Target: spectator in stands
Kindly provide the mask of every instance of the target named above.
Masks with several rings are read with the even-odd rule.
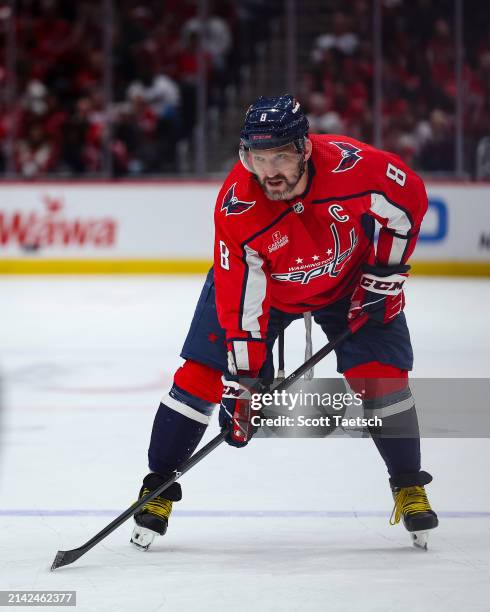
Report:
[[[259,61],[256,47],[263,49],[271,40],[270,22],[283,15],[285,3],[280,0],[208,0],[208,17],[204,25],[198,22],[196,0],[122,0],[114,2],[112,100],[106,99],[104,87],[105,67],[103,2],[54,0],[26,0],[16,3],[16,107],[2,97],[0,116],[0,173],[7,168],[5,153],[9,135],[16,134],[14,165],[26,176],[39,176],[47,172],[78,175],[102,172],[109,158],[116,175],[179,172],[183,151],[191,152],[196,121],[199,37],[202,33],[205,49],[204,64],[208,87],[207,105],[211,139],[230,122],[223,120],[226,104],[248,73],[243,64]],[[383,142],[421,170],[450,171],[453,167],[456,82],[455,77],[455,41],[453,25],[454,0],[383,0]],[[309,53],[311,61],[297,94],[309,105],[311,123],[316,131],[340,131],[371,142],[373,135],[373,58],[372,1],[354,0],[348,5],[334,0],[325,0],[319,21],[325,16],[324,32],[315,38]],[[478,141],[490,133],[490,46],[487,33],[490,26],[490,14],[486,3],[473,3],[464,13],[465,64],[463,69],[465,142],[472,157]],[[0,42],[0,89],[6,91],[6,32]],[[318,11],[309,3],[312,19]],[[112,141],[108,151],[109,128]]]
[[[17,141],[15,151],[15,162],[16,172],[27,178],[35,178],[48,172],[54,168],[56,157],[56,151],[51,141],[47,139],[43,131],[42,125],[38,123],[33,123],[26,128],[26,135]]]
[[[332,18],[332,31],[324,33],[316,39],[312,54],[313,62],[322,62],[324,52],[332,49],[349,56],[353,55],[359,47],[359,37],[357,33],[352,30],[349,18],[343,11],[336,11]]]
[[[202,39],[203,48],[210,60],[211,68],[208,72],[209,80],[209,103],[221,109],[225,108],[225,100],[224,91],[230,79],[228,72],[230,54],[232,43],[232,36],[230,28],[224,18],[211,12],[203,23],[196,17],[191,18],[183,25],[181,33],[183,49],[194,45],[197,40]]]
[[[322,93],[318,92],[311,93],[308,103],[309,111],[308,118],[311,131],[315,133],[330,133],[339,134],[344,133],[345,129],[344,123],[338,113],[332,109],[332,101]]]
[[[419,165],[425,170],[429,172],[453,172],[455,167],[454,152],[454,126],[448,114],[439,109],[431,111],[430,120],[430,133],[429,137],[421,149],[419,157]]]

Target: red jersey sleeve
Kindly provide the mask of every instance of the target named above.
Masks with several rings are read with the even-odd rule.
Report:
[[[265,341],[270,309],[269,282],[266,263],[257,246],[251,246],[256,225],[253,208],[256,203],[247,188],[249,178],[247,174],[242,182],[243,173],[233,171],[225,182],[218,196],[215,213],[214,276],[218,319],[226,334],[228,349],[233,352],[237,368],[241,372],[251,372],[257,374],[265,358]]]
[[[367,170],[371,175],[375,186],[370,195],[370,207],[367,212],[376,218],[382,225],[379,236],[376,254],[376,262],[381,265],[397,265],[406,262],[414,250],[423,218],[427,210],[428,204],[427,196],[424,184],[420,177],[405,164],[395,155],[382,151],[376,151],[371,154]]]

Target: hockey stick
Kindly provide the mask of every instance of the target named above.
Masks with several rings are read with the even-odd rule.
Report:
[[[278,335],[278,369],[277,373],[276,378],[283,380],[285,377],[284,349],[284,328],[281,328]]]
[[[223,430],[214,438],[182,464],[179,470],[174,472],[173,476],[159,487],[138,500],[97,534],[80,547],[66,551],[58,551],[52,564],[51,570],[73,563],[101,541],[149,502],[168,488],[184,474],[198,463],[223,442],[227,432]],[[359,329],[367,321],[367,316],[361,315],[351,322],[347,329],[317,352],[303,364],[283,380],[274,390],[279,391],[285,390],[300,376],[323,359],[328,354]]]

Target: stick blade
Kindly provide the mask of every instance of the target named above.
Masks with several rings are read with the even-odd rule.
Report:
[[[71,564],[84,554],[85,550],[79,548],[67,551],[58,551],[53,562],[51,567],[51,571],[63,566]]]

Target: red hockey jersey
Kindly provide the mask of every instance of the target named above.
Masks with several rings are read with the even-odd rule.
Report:
[[[288,312],[299,313],[318,309],[352,293],[362,272],[361,265],[366,262],[390,265],[406,262],[414,248],[422,220],[427,208],[427,197],[423,181],[396,156],[345,136],[330,135],[310,135],[314,150],[308,164],[308,184],[303,194],[289,201],[274,201],[267,198],[255,177],[238,162],[225,180],[216,201],[214,268],[218,317],[228,339],[265,339],[270,307]],[[382,225],[375,254],[373,238],[374,218]]]

